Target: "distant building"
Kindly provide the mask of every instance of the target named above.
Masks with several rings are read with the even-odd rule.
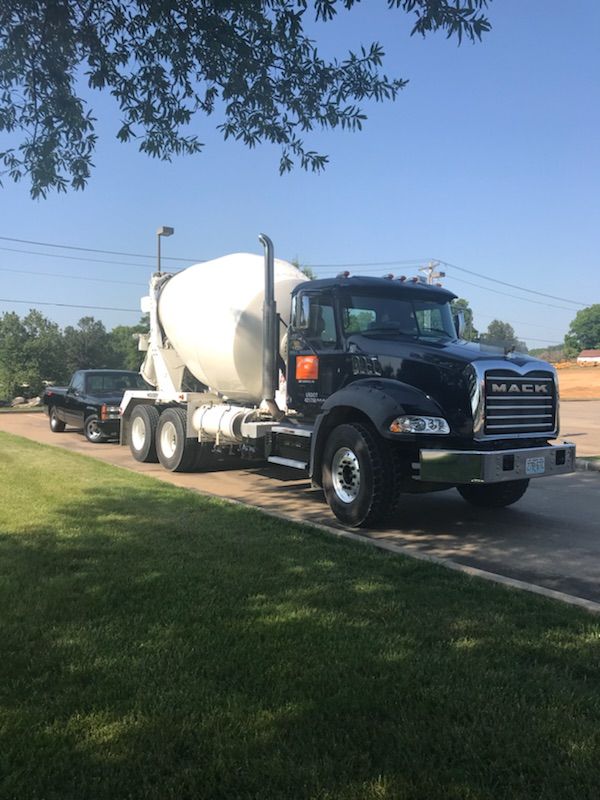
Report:
[[[600,365],[600,349],[591,349],[582,351],[577,358],[577,364],[587,364]]]

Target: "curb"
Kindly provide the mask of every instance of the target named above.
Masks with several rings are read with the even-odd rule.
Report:
[[[592,614],[600,615],[600,602],[595,601],[548,588],[541,585],[513,578],[476,567],[463,564],[457,561],[417,551],[409,547],[371,537],[367,534],[360,534],[344,528],[313,521],[299,519],[285,513],[266,508],[233,498],[221,497],[200,489],[178,487],[201,496],[218,500],[227,504],[240,506],[263,514],[268,517],[291,523],[322,532],[327,535],[416,560],[430,563],[468,576],[504,586],[509,589],[536,594],[544,598],[580,608]],[[135,469],[125,466],[106,463],[111,466],[138,475]],[[145,478],[160,481],[160,477],[152,475]],[[594,469],[598,469],[596,462],[592,462]],[[91,457],[77,453],[84,458]],[[583,459],[575,459],[579,463]]]
[[[591,471],[600,472],[600,459],[596,460],[583,458],[576,458],[575,467],[577,471]]]

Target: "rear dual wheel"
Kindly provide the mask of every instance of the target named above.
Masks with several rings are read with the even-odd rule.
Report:
[[[187,436],[187,415],[184,409],[174,407],[166,409],[160,416],[156,432],[156,451],[161,465],[168,470],[176,472],[191,472],[209,468],[213,460],[210,444],[201,445],[196,438]]]
[[[129,447],[134,458],[139,462],[148,463],[160,462],[165,469],[175,472],[189,472],[202,469],[210,463],[211,455],[207,446],[201,446],[195,438],[187,436],[187,417],[186,410],[176,407],[170,407],[160,413],[157,407],[149,405],[139,405],[133,410],[129,423]]]
[[[136,460],[143,463],[154,463],[158,462],[155,439],[159,418],[159,411],[155,406],[145,405],[137,405],[133,411],[129,423],[129,444],[131,453]]]

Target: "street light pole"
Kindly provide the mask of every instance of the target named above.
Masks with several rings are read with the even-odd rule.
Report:
[[[157,231],[157,272],[160,276],[161,272],[161,237],[168,237],[174,234],[174,227],[162,226]]]

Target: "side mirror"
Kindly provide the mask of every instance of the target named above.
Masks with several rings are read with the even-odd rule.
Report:
[[[300,330],[304,330],[308,329],[310,320],[310,297],[304,293],[298,298],[298,302],[296,308],[296,312],[295,327]]]
[[[453,315],[453,319],[458,338],[462,339],[464,335],[466,327],[465,316],[463,311],[459,311]]]

